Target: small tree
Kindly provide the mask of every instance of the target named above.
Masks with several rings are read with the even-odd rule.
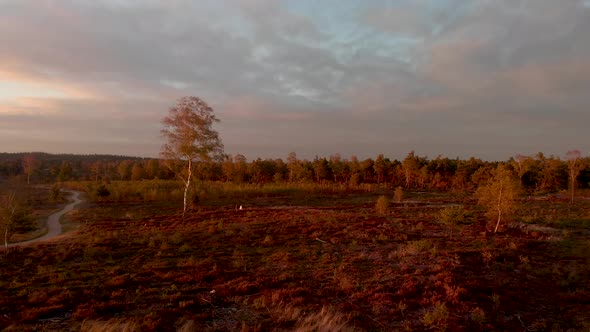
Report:
[[[510,170],[503,165],[499,165],[492,175],[490,179],[479,187],[476,194],[479,200],[479,204],[483,205],[487,211],[487,216],[492,220],[496,219],[496,225],[494,231],[496,233],[503,217],[509,216],[514,210],[516,206],[516,199],[520,192],[520,184]]]
[[[404,194],[403,188],[400,186],[398,186],[395,191],[394,194],[394,201],[399,203],[402,202]]]
[[[35,172],[39,165],[38,161],[36,160],[34,155],[32,153],[25,155],[22,159],[22,165],[25,175],[26,173],[27,179],[27,184],[30,184],[30,179],[31,175]]]
[[[575,194],[575,189],[577,182],[577,178],[581,172],[585,167],[584,163],[581,157],[581,152],[578,150],[572,150],[568,151],[566,155],[568,164],[569,179],[571,191],[571,202],[573,205]]]
[[[408,190],[412,185],[414,179],[419,171],[421,167],[420,158],[416,157],[414,151],[411,151],[402,162],[402,168],[404,173],[405,181],[405,186]]]
[[[472,223],[471,222],[472,215],[464,207],[460,206],[451,206],[443,209],[439,212],[439,216],[440,222],[449,228],[450,232],[450,238],[454,237],[453,236],[453,232],[459,225]]]
[[[524,185],[523,180],[524,175],[532,169],[534,165],[534,159],[530,157],[518,154],[513,158],[512,158],[511,162],[515,170],[522,185]]]
[[[5,249],[8,247],[8,241],[15,232],[32,230],[34,227],[34,221],[31,217],[29,211],[17,197],[16,193],[13,192],[0,196],[0,230],[3,233]]]
[[[55,184],[51,187],[50,196],[51,201],[55,202],[59,201],[59,200],[61,196],[61,190],[59,185],[57,184]]]
[[[103,172],[104,168],[105,168],[103,162],[99,160],[98,160],[94,162],[93,162],[90,167],[90,172],[95,182],[98,182],[100,177]]]
[[[58,177],[58,181],[66,181],[71,179],[73,175],[73,170],[72,166],[69,162],[65,161],[63,161],[60,167]]]
[[[377,201],[375,206],[376,212],[382,215],[387,215],[387,214],[389,210],[389,201],[386,196],[380,196]]]
[[[135,163],[132,168],[131,175],[131,179],[134,181],[143,180],[141,179],[145,178],[145,170],[142,164],[140,163]]]
[[[166,162],[166,164],[184,184],[183,205],[183,218],[187,209],[187,199],[193,173],[194,163],[200,161],[208,161],[223,154],[223,146],[217,132],[212,127],[213,123],[219,121],[215,116],[211,107],[198,97],[182,97],[169,111],[168,115],[161,120],[164,127],[160,132],[167,142],[162,146],[161,156]],[[186,163],[186,167],[180,169],[173,167],[173,163]]]
[[[132,170],[133,162],[130,160],[122,160],[117,166],[117,172],[121,180],[127,180],[131,178],[132,174]]]
[[[145,168],[145,172],[148,179],[155,179],[159,177],[160,171],[160,167],[159,160],[155,159],[150,159],[147,163],[147,164]]]

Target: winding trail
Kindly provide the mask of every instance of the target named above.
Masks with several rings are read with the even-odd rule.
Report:
[[[68,199],[73,200],[61,210],[52,214],[48,217],[47,222],[48,232],[44,235],[40,237],[30,240],[14,243],[8,244],[8,247],[13,247],[48,240],[54,238],[62,233],[62,229],[61,225],[59,221],[62,216],[67,213],[73,210],[76,205],[82,202],[79,196],[80,196],[81,192],[70,190],[64,190],[64,191],[73,195]]]

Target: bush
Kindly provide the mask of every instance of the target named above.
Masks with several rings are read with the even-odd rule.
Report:
[[[96,194],[100,199],[110,196],[110,192],[107,187],[103,184],[96,189]]]
[[[461,224],[471,224],[473,221],[473,215],[462,206],[454,206],[445,208],[439,212],[439,219],[441,223],[449,227],[451,238],[454,229]]]
[[[421,240],[409,241],[404,245],[399,247],[395,254],[399,257],[403,257],[409,255],[415,255],[423,253],[428,252],[432,254],[436,254],[437,248],[430,239],[423,239]]]
[[[388,213],[389,207],[389,201],[386,196],[380,196],[377,201],[375,207],[377,213],[382,215],[386,215]]]
[[[481,308],[477,307],[471,311],[471,313],[470,317],[473,322],[479,325],[482,325],[485,321],[486,320],[485,313]]]
[[[50,196],[51,201],[56,202],[60,200],[61,194],[60,186],[57,184],[56,184],[51,187]]]
[[[451,206],[444,209],[440,211],[439,216],[440,219],[443,223],[448,224],[450,223],[458,225],[459,224],[469,224],[473,223],[473,214],[462,206]]]
[[[403,199],[403,188],[400,186],[398,186],[395,191],[394,194],[394,201],[397,202],[401,202]]]
[[[425,312],[422,319],[423,323],[426,327],[444,330],[446,330],[449,313],[445,303],[438,302],[430,311]]]

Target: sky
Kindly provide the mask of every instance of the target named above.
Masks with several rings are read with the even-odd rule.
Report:
[[[343,157],[373,158],[381,153],[393,159],[402,159],[412,150],[421,156],[474,157],[490,160],[505,160],[518,154],[531,155],[541,152],[562,157],[573,148],[590,153],[590,23],[590,0],[146,0],[0,0],[0,152],[40,151],[54,153],[110,154],[157,157],[163,142],[161,120],[181,96],[199,96],[213,108],[220,122],[216,125],[228,154],[242,154],[248,158],[284,158],[293,151],[301,158],[327,157],[338,152]]]

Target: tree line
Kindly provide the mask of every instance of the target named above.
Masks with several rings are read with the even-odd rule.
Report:
[[[494,169],[503,164],[515,174],[524,188],[530,191],[553,192],[571,187],[586,188],[590,185],[590,157],[584,157],[577,151],[570,151],[565,159],[540,153],[533,156],[518,155],[506,161],[486,161],[475,158],[464,159],[441,157],[430,159],[411,152],[402,160],[390,159],[381,154],[376,157],[360,160],[356,157],[344,158],[338,153],[328,157],[317,157],[312,160],[301,159],[293,152],[289,154],[287,159],[257,159],[249,161],[242,154],[224,155],[223,160],[196,162],[192,165],[193,175],[197,180],[261,184],[273,182],[313,182],[325,184],[341,184],[355,186],[365,183],[396,187],[400,186],[407,189],[451,191],[471,191],[490,178]],[[20,154],[0,154],[0,177],[22,177],[24,181],[48,183],[58,181],[81,180],[95,181],[175,179],[175,172],[163,160],[117,156],[54,155],[41,153],[24,153]]]

